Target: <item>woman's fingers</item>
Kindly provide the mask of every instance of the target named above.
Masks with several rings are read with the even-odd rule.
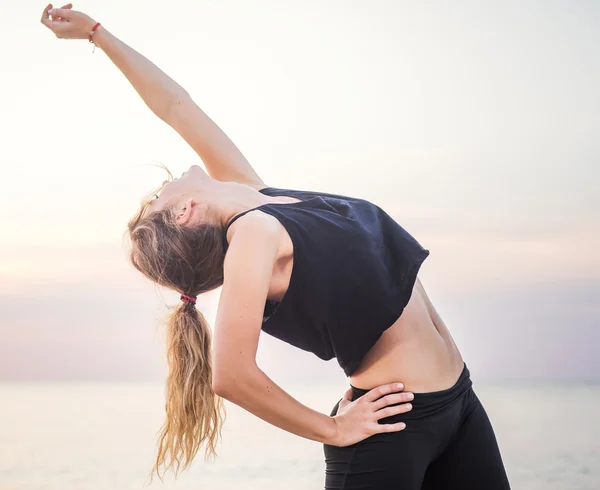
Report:
[[[385,395],[396,392],[402,391],[405,386],[401,383],[392,383],[390,384],[382,385],[371,390],[365,394],[362,398],[369,402],[373,402],[379,398]]]
[[[61,7],[61,11],[63,9],[70,9],[72,8],[72,4],[69,3]],[[56,18],[58,19],[52,19],[55,20],[61,21],[65,20],[61,17]]]
[[[52,4],[48,4],[44,9],[41,19],[41,22],[45,25],[50,28],[51,22],[49,16],[49,11],[52,7]]]
[[[375,424],[378,426],[375,431],[376,433],[395,432],[403,430],[406,428],[406,424],[403,422],[397,422],[399,423],[391,424]]]
[[[373,406],[374,410],[378,410],[389,405],[408,402],[414,399],[414,395],[409,392],[403,392],[401,393],[396,393],[384,396],[373,402]]]
[[[408,412],[412,409],[412,405],[408,403],[383,408],[375,412],[376,421],[380,419]]]
[[[67,33],[69,30],[70,22],[73,18],[74,14],[71,9],[72,5],[70,4],[65,5],[63,8],[59,9],[52,8],[52,4],[49,5],[42,17],[42,23],[48,27],[58,38],[65,38]]]
[[[65,5],[60,8],[62,10],[68,10],[72,9],[72,6],[74,6],[70,3]]]
[[[387,385],[383,385],[372,390],[363,396],[371,399],[370,407],[374,409],[375,421],[377,426],[376,433],[385,432],[397,432],[406,428],[406,424],[402,422],[391,424],[380,424],[376,422],[381,419],[409,412],[412,408],[412,404],[406,403],[415,398],[413,393],[407,392],[397,393],[403,386],[400,382]]]
[[[56,34],[56,27],[60,25],[58,23],[66,20],[64,12],[70,12],[72,8],[72,4],[70,3],[65,5],[59,9],[54,9],[51,3],[45,7],[41,19],[42,23]],[[52,14],[52,19],[49,18]]]
[[[51,9],[49,12],[52,17],[53,20],[56,20],[60,18],[62,20],[68,20],[72,19],[73,15],[72,10],[69,8],[63,8],[61,9]]]

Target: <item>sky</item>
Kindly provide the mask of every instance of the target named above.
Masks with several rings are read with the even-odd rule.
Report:
[[[268,186],[315,190],[367,198],[380,205],[432,252],[419,274],[428,294],[455,338],[475,378],[600,378],[600,257],[600,137],[600,56],[600,4],[592,1],[415,2],[387,0],[353,1],[230,0],[94,2],[74,2],[74,9],[87,13],[178,81],[233,140]],[[128,264],[122,234],[144,195],[165,179],[156,162],[167,164],[176,175],[201,160],[172,129],[153,115],[108,57],[85,41],[59,40],[38,21],[45,4],[29,0],[10,4],[11,19],[0,31],[0,163],[2,170],[0,206],[0,381],[91,380],[160,381],[165,375],[163,320],[179,295],[152,285]],[[259,365],[275,380],[326,382],[344,377],[338,366],[263,335],[259,350]],[[213,322],[219,291],[201,297],[198,304]]]

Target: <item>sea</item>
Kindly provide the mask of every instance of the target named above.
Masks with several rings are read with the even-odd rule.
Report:
[[[321,444],[295,436],[270,425],[231,403],[227,403],[227,418],[216,460],[205,461],[200,452],[191,468],[176,478],[169,474],[163,482],[157,479],[150,483],[149,475],[156,449],[156,439],[164,414],[164,386],[159,384],[109,383],[30,383],[0,383],[0,490],[132,490],[136,489],[225,490],[303,490],[322,489],[324,485],[324,458]],[[519,381],[515,382],[478,382],[473,387],[485,407],[494,427],[512,488],[518,490],[600,490],[600,382],[544,381]],[[327,414],[344,392],[344,386],[326,386],[314,383],[282,386],[302,403]]]

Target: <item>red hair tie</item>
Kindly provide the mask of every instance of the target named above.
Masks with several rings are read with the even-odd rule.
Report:
[[[194,296],[194,297],[183,294],[182,293],[180,298],[183,302],[187,303],[191,303],[196,304],[196,302],[197,296]]]

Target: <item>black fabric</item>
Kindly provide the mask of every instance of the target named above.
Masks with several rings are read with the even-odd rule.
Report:
[[[469,372],[465,364],[461,377],[451,389],[428,393],[415,393],[412,411],[383,419],[379,423],[406,422],[406,428],[402,431],[374,435],[354,445],[343,447],[324,445],[326,465],[325,490],[510,490],[509,484],[493,429],[482,405],[473,390]],[[353,401],[368,391],[353,387]],[[331,417],[337,414],[339,400],[331,412]]]
[[[410,298],[419,268],[429,253],[409,233],[378,206],[366,200],[332,194],[269,187],[261,190],[264,195],[293,197],[302,201],[291,203],[269,203],[236,215],[228,224],[224,232],[238,218],[256,209],[273,216],[284,226],[294,245],[294,264],[288,290],[281,302],[266,301],[262,328],[266,333],[327,360],[335,357],[347,376],[352,374],[364,356],[386,330],[399,318]]]

